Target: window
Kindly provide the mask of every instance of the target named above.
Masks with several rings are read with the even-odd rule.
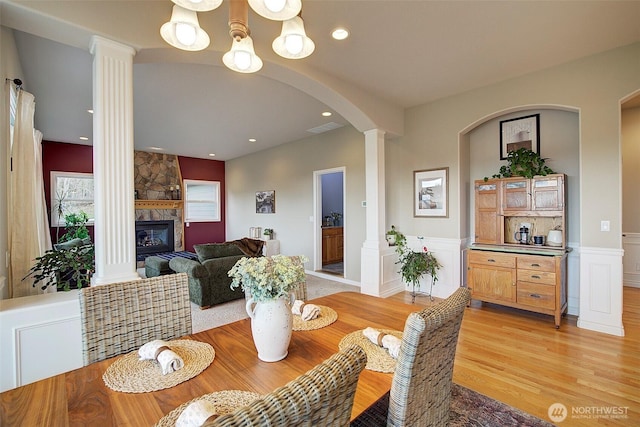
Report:
[[[94,186],[93,175],[89,173],[80,173],[51,171],[51,198],[52,202],[51,223],[52,226],[65,226],[65,222],[64,218],[67,214],[84,212],[89,216],[89,223],[94,223]]]
[[[205,222],[210,221],[212,222],[221,220],[220,209],[220,182],[214,181],[188,180],[184,180],[185,190],[184,194],[185,212],[185,222]]]

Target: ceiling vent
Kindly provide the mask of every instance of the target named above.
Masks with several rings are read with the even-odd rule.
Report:
[[[307,130],[307,132],[318,134],[322,133],[339,128],[344,126],[345,125],[333,122],[329,122],[329,123],[324,124]]]

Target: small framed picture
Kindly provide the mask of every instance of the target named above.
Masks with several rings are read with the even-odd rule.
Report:
[[[414,217],[448,217],[448,167],[443,168],[427,170],[414,171]]]
[[[500,160],[506,160],[509,152],[524,148],[531,150],[539,154],[540,152],[540,143],[539,114],[527,116],[501,121],[500,122]]]
[[[260,191],[256,192],[256,213],[275,213],[275,190],[271,190],[267,191]]]

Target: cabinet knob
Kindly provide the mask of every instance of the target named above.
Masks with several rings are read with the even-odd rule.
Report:
[[[497,262],[493,259],[487,259],[487,262]]]
[[[537,275],[532,275],[531,277],[536,279],[540,279],[541,277]]]
[[[539,299],[540,298],[542,297],[538,294],[530,294],[530,297]]]
[[[532,263],[531,266],[534,267],[538,267],[541,266],[537,263]]]

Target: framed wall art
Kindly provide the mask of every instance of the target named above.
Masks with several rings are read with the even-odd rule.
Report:
[[[414,171],[414,217],[448,217],[448,167],[437,169]]]
[[[536,153],[540,154],[540,131],[539,114],[527,116],[506,120],[500,121],[500,160],[506,160],[509,152],[518,150],[520,148],[530,149]]]
[[[267,191],[260,191],[256,192],[256,213],[275,213],[275,190],[271,190]]]

